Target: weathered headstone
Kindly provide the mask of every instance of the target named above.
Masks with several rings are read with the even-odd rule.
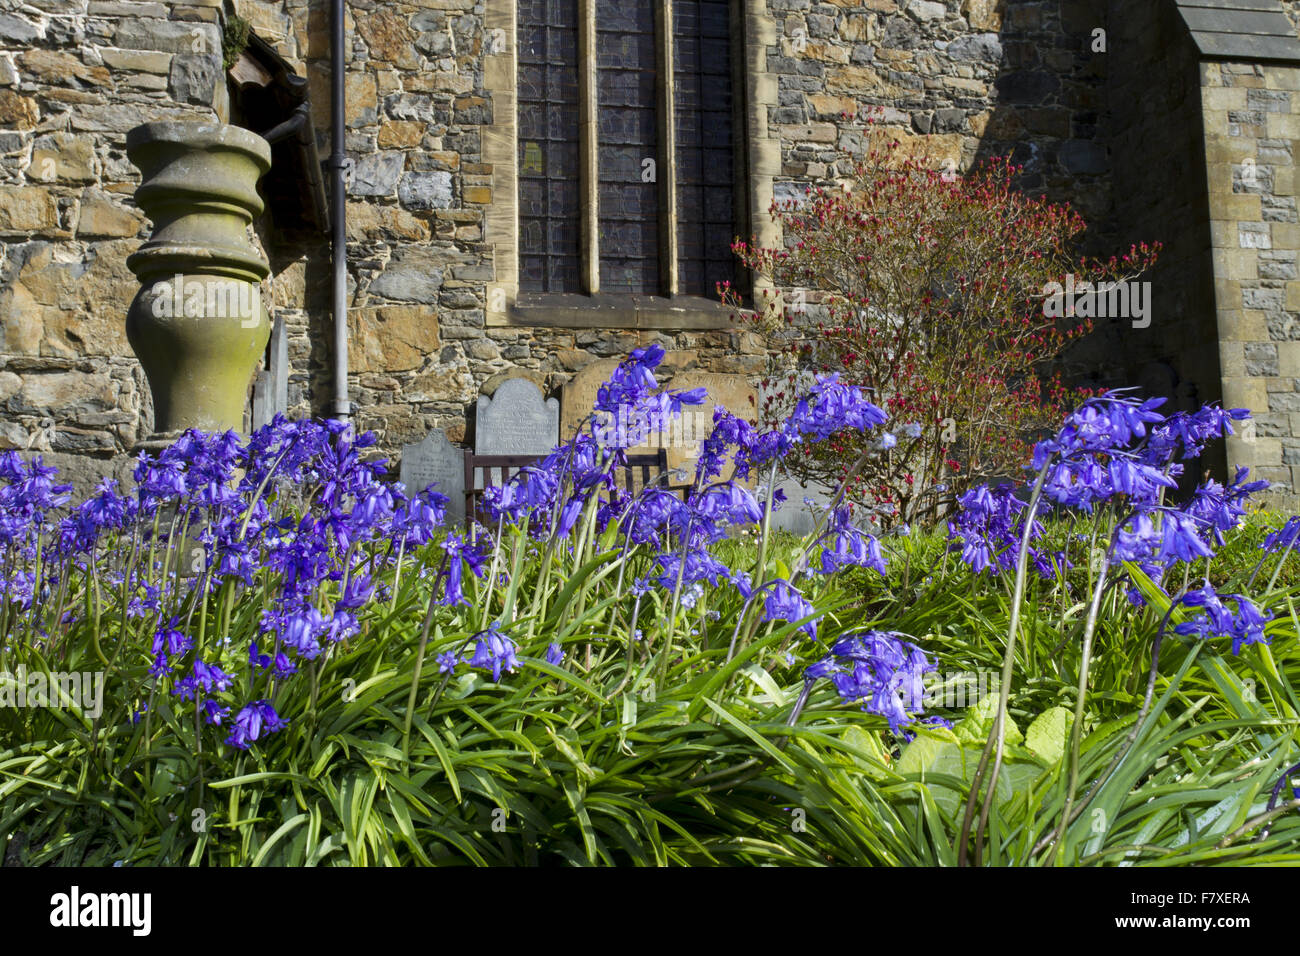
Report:
[[[564,441],[572,440],[577,429],[592,413],[600,385],[607,381],[618,366],[620,359],[609,358],[595,361],[587,365],[577,372],[560,388],[560,435]]]
[[[704,405],[684,407],[681,419],[673,423],[669,433],[660,439],[668,448],[668,461],[670,468],[688,467],[692,472],[703,441],[712,432],[714,411],[719,405],[736,416],[752,423],[757,419],[757,391],[743,375],[702,371],[687,371],[677,374],[667,386],[674,391],[687,391],[702,387],[708,392]],[[721,477],[730,477],[729,470]]]
[[[661,387],[676,391],[685,391],[704,386],[708,397],[703,405],[685,407],[680,419],[673,422],[664,432],[651,434],[644,445],[630,450],[634,453],[650,452],[662,447],[667,448],[669,468],[685,468],[692,473],[701,443],[712,432],[714,408],[720,404],[736,415],[752,422],[757,418],[757,391],[744,376],[695,370],[680,371],[670,378],[662,374],[662,367],[657,372]],[[591,413],[601,384],[607,381],[619,363],[615,358],[593,362],[574,375],[561,389],[561,431],[567,440]]]
[[[803,483],[795,477],[781,476],[777,471],[776,487],[785,493],[785,504],[772,513],[772,528],[802,536],[811,533],[839,491],[839,486],[823,484],[818,481]],[[775,415],[788,415],[798,398],[806,394],[817,382],[812,372],[800,372],[791,380],[784,378],[758,390],[758,405],[766,409],[770,396],[774,401],[768,411]]]
[[[778,477],[777,488],[786,495],[786,501],[772,516],[772,528],[802,536],[810,533],[832,500],[837,489],[818,482],[803,483],[792,477]],[[794,381],[785,380],[759,388],[757,395],[759,406],[766,406],[770,395],[775,401],[773,412],[783,415],[790,411],[796,397],[807,392],[816,382],[812,373],[803,372],[797,375]]]
[[[463,522],[465,517],[464,488],[464,452],[450,443],[443,431],[435,428],[420,442],[403,446],[399,475],[409,495],[413,495],[433,485],[436,492],[448,496],[447,521],[449,526]]]
[[[545,455],[550,453],[559,442],[559,402],[555,399],[544,399],[536,385],[524,378],[512,378],[500,384],[492,397],[479,396],[476,412],[475,451],[481,455]]]
[[[823,514],[833,500],[836,489],[814,482],[805,485],[793,478],[779,479],[776,487],[786,495],[786,502],[773,512],[771,525],[773,529],[785,531],[800,536],[805,536],[812,532]]]

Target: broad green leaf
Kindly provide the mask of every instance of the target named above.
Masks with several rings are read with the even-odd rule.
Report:
[[[1073,721],[1073,713],[1066,708],[1058,706],[1046,710],[1031,723],[1025,734],[1025,747],[1049,766],[1055,764],[1062,758]]]

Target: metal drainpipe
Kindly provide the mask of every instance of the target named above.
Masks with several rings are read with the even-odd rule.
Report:
[[[351,412],[348,389],[347,260],[346,237],[346,198],[345,167],[347,162],[345,147],[345,23],[344,0],[332,0],[331,74],[332,92],[332,153],[328,164],[331,172],[331,205],[334,343],[334,396],[331,411],[336,418],[347,419]]]

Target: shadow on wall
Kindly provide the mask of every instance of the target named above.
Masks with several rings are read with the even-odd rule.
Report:
[[[998,0],[985,24],[997,24],[996,33],[978,35],[970,41],[1000,52],[995,106],[982,118],[975,164],[1008,154],[1024,171],[1021,186],[1055,201],[1068,201],[1088,223],[1082,251],[1097,256],[1120,255],[1140,241],[1164,243],[1159,264],[1138,281],[1148,282],[1148,314],[1094,320],[1094,332],[1074,345],[1061,361],[1062,371],[1071,382],[1092,387],[1138,387],[1145,393],[1169,398],[1168,408],[1189,408],[1218,396],[1219,382],[1205,190],[1204,148],[1200,137],[1199,65],[1172,2],[1117,0],[1063,0],[1055,4]],[[967,0],[962,9],[980,6],[980,0]]]

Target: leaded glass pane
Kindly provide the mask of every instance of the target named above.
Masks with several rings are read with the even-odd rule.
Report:
[[[580,211],[582,202],[579,169],[578,9],[576,0],[518,0],[518,39],[519,289],[538,292],[580,292]]]
[[[735,281],[735,259],[729,248],[735,233],[734,217],[731,66],[729,0],[673,0],[674,57],[674,97],[677,176],[678,285],[680,293],[715,297],[718,281]]]
[[[657,163],[657,123],[654,7],[643,0],[600,1],[596,6],[597,50],[600,287],[603,293],[656,293],[660,291],[658,248],[658,187],[646,161]]]

